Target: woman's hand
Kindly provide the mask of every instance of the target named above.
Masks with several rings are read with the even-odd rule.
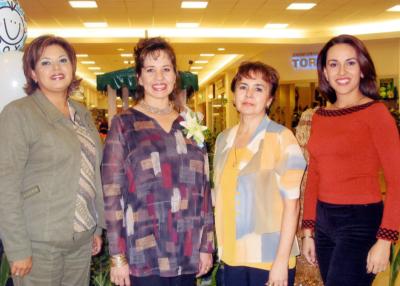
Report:
[[[95,235],[93,236],[92,247],[92,256],[96,255],[101,251],[102,245],[102,240],[101,236],[97,235]]]
[[[273,263],[269,276],[269,279],[266,285],[271,286],[287,286],[288,284],[288,262],[276,260]]]
[[[213,261],[212,254],[210,253],[204,253],[200,252],[200,258],[197,276],[195,277],[199,277],[209,272],[213,265]]]
[[[112,266],[110,272],[110,279],[113,284],[120,286],[129,286],[131,285],[130,281],[129,272],[129,265],[127,264],[119,267],[115,266]]]
[[[28,258],[11,262],[11,274],[14,276],[22,276],[20,277],[27,275],[31,271],[32,265],[32,258],[30,255]]]
[[[305,236],[302,241],[302,253],[308,262],[309,263],[314,266],[317,264],[316,254],[315,247],[315,242],[313,237],[309,236]]]
[[[385,271],[389,263],[390,252],[391,242],[386,240],[378,239],[377,241],[370,250],[368,254],[367,261],[367,272],[370,273],[377,274],[377,273]]]

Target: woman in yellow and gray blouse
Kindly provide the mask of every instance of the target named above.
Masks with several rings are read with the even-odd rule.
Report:
[[[234,93],[234,103],[240,115],[239,124],[221,133],[217,138],[214,165],[216,200],[215,216],[219,257],[225,263],[224,274],[225,283],[230,286],[263,285],[272,285],[276,286],[293,285],[295,272],[295,256],[300,253],[295,238],[299,208],[298,200],[300,183],[306,164],[299,146],[291,131],[268,118],[267,111],[272,104],[280,77],[275,69],[260,62],[246,62],[241,64],[238,71],[231,84],[231,89]]]

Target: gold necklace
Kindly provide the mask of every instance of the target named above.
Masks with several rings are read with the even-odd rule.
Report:
[[[142,99],[139,103],[139,104],[142,108],[150,113],[156,114],[159,115],[166,115],[170,114],[173,110],[173,106],[172,103],[169,102],[167,107],[163,108],[154,107],[150,105],[143,100]]]

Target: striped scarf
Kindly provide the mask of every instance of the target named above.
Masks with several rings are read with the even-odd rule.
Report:
[[[74,232],[81,232],[89,230],[96,226],[97,215],[94,204],[95,196],[95,172],[96,152],[95,143],[90,134],[75,111],[70,104],[70,113],[74,128],[80,142],[81,150],[81,164],[80,169],[79,190],[77,193],[77,197],[75,210],[74,227]]]

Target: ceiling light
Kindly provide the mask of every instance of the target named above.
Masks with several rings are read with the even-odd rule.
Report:
[[[79,63],[84,64],[89,64],[87,65],[91,64],[95,64],[95,61],[82,61]]]
[[[135,62],[136,61],[130,60],[132,61],[126,60],[122,62],[125,64],[134,64]]]
[[[396,5],[392,7],[386,10],[386,11],[393,12],[400,12],[400,5]]]
[[[192,66],[191,69],[196,70],[200,70],[204,68],[201,66]]]
[[[342,26],[334,28],[333,31],[334,33],[339,35],[345,33],[354,35],[373,34],[387,33],[392,32],[396,32],[400,31],[400,20],[390,20],[392,21],[377,22],[362,24],[346,26]]]
[[[84,22],[84,26],[88,28],[103,28],[108,27],[108,24],[105,22]]]
[[[95,75],[100,75],[104,74],[104,72],[94,72]]]
[[[204,64],[208,63],[208,60],[197,60],[193,63],[200,64]]]
[[[76,57],[79,58],[84,58],[88,57],[88,54],[76,54]]]
[[[70,6],[74,8],[97,8],[97,4],[96,1],[69,1]]]
[[[99,70],[102,68],[98,67],[88,67],[89,70]]]
[[[120,53],[121,57],[133,57],[133,54],[131,53],[121,53],[121,55]]]
[[[312,8],[317,4],[314,3],[292,3],[285,9],[290,10],[308,10]]]
[[[199,55],[202,57],[212,57],[216,55],[212,53],[211,53],[203,53]]]
[[[269,23],[264,26],[264,28],[271,29],[284,29],[288,27],[288,24],[284,23]]]
[[[181,4],[181,8],[186,9],[205,9],[207,7],[208,3],[207,1],[182,1]]]
[[[199,73],[197,71],[193,71],[190,73],[195,74],[197,75]]]
[[[124,51],[126,49],[121,48],[118,48],[117,51]]]
[[[183,22],[179,23],[180,22],[176,23],[176,27],[179,28],[195,28],[199,27],[199,23],[181,23]]]
[[[224,48],[220,47],[222,48],[217,48],[218,51],[225,51],[225,48]]]

